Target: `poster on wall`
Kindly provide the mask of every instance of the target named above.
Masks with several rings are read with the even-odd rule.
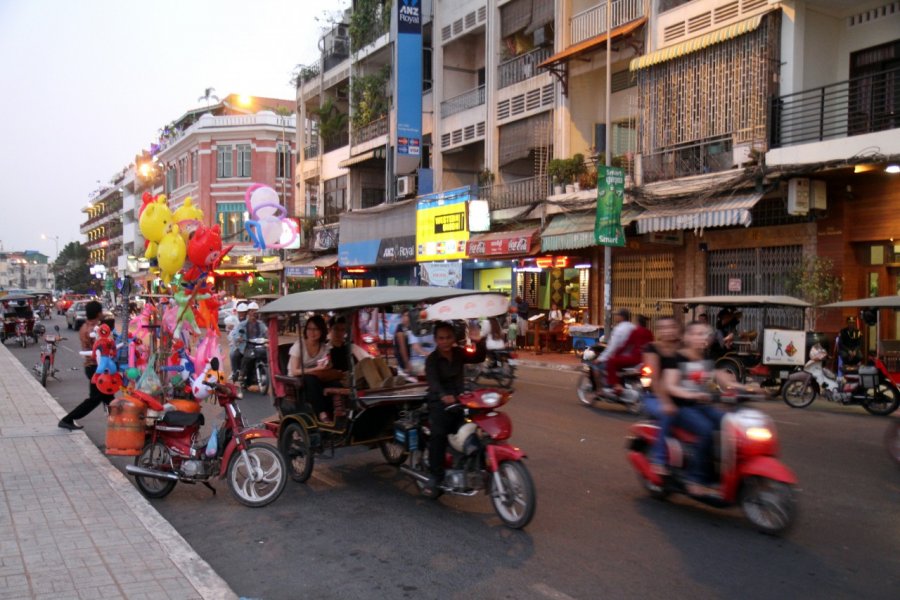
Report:
[[[424,263],[420,265],[420,278],[421,284],[425,286],[462,288],[462,264],[458,262],[450,263]]]
[[[766,329],[764,333],[763,346],[763,363],[771,365],[784,365],[801,366],[805,363],[806,351],[806,335],[805,331],[777,329]]]

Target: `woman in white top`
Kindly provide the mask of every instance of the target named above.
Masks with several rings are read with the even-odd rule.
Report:
[[[480,325],[482,332],[482,336],[486,341],[486,350],[491,351],[502,350],[506,349],[506,340],[503,334],[502,328],[497,317],[483,320]]]
[[[287,376],[297,377],[315,370],[325,368],[324,362],[328,355],[328,350],[326,336],[326,325],[324,319],[318,315],[314,315],[307,320],[303,332],[303,337],[293,344],[288,352],[290,357]]]

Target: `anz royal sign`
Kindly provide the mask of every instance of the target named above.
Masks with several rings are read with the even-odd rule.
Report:
[[[394,46],[394,62],[396,70],[394,79],[397,119],[393,142],[395,153],[394,167],[395,175],[404,175],[416,172],[420,164],[422,129],[422,21],[421,0],[399,0],[395,2],[397,9],[397,34]]]
[[[398,26],[398,33],[421,33],[421,19],[420,0],[403,0],[399,3]],[[406,30],[404,26],[409,26],[413,30]]]

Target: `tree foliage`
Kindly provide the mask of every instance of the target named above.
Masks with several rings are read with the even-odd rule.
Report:
[[[390,65],[386,65],[374,73],[369,75],[355,77],[352,81],[351,89],[352,123],[355,129],[361,128],[388,114],[390,107],[390,100],[386,88],[391,69]]]
[[[805,258],[802,263],[788,272],[786,283],[786,289],[789,294],[802,299],[816,306],[840,300],[843,286],[843,278],[835,271],[833,263],[829,258],[815,256]],[[812,308],[807,310],[807,329],[814,331],[821,309]]]
[[[95,286],[90,274],[89,255],[87,248],[79,242],[69,242],[61,251],[52,267],[55,278],[57,289],[68,290],[78,293],[86,293]]]

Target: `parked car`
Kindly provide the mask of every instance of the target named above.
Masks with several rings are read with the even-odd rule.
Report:
[[[218,314],[218,322],[220,329],[225,329],[225,319],[232,315],[236,315],[236,308],[239,303],[246,302],[248,300],[240,299],[233,299],[220,306]]]
[[[86,319],[86,306],[89,301],[83,300],[79,301],[73,302],[65,312],[66,321],[68,329],[72,329],[78,331]]]

